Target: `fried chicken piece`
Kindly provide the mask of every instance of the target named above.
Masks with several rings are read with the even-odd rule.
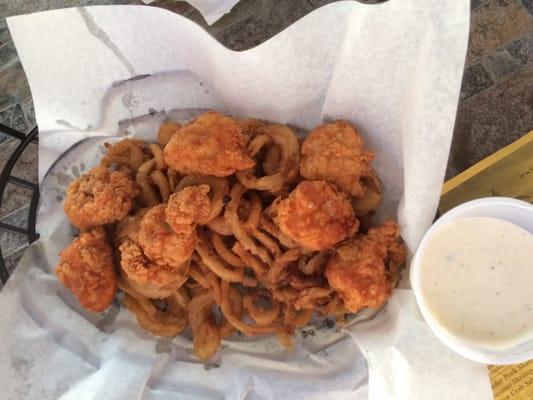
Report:
[[[342,240],[353,235],[358,229],[358,222],[346,195],[337,191],[334,187],[323,181],[303,181],[293,190],[287,198],[274,203],[272,211],[274,216],[274,220],[283,233],[306,249],[316,251],[328,249]]]
[[[55,271],[59,281],[75,295],[82,306],[90,311],[99,312],[103,311],[112,303],[117,287],[117,282],[114,268],[111,248],[107,240],[106,232],[103,228],[99,227],[81,233],[71,244],[60,253],[60,260]]]
[[[325,275],[331,287],[335,289],[343,301],[346,308],[352,312],[356,312],[365,307],[377,308],[384,304],[392,293],[393,286],[397,278],[399,266],[405,262],[406,256],[406,249],[404,244],[399,241],[399,227],[394,221],[387,221],[383,225],[370,229],[367,235],[359,235],[354,239],[338,248],[336,254],[328,261],[325,271]]]
[[[195,229],[188,233],[175,233],[166,220],[166,204],[161,204],[151,208],[144,216],[140,224],[138,243],[147,257],[156,264],[166,266],[170,268],[179,268],[182,264],[190,259],[197,241],[197,235]]]
[[[209,185],[199,185],[186,187],[178,192],[171,195],[166,208],[166,221],[172,228],[175,233],[191,234],[195,230],[196,224],[207,224],[210,213],[211,202],[208,196],[210,189]]]
[[[189,264],[189,259],[196,241],[196,231],[189,235],[179,235],[173,232],[170,227],[165,221],[165,204],[154,207],[140,210],[136,215],[127,217],[118,224],[115,233],[115,245],[118,249],[118,256],[123,277],[135,290],[150,298],[161,298],[168,297],[185,282]]]
[[[120,220],[126,216],[132,208],[134,199],[138,193],[133,180],[129,175],[119,171],[113,171],[104,167],[97,167],[72,182],[67,189],[64,210],[71,223],[75,226],[82,229],[108,224]]]
[[[213,111],[201,115],[194,121],[178,130],[171,138],[164,150],[164,157],[167,164],[176,171],[186,174],[194,173],[222,177],[229,176],[236,171],[248,169],[254,167],[254,162],[246,148],[246,141],[242,129],[236,121],[231,118]]]
[[[177,281],[181,281],[181,276],[184,276],[188,266],[184,263],[177,268],[171,268],[171,266],[158,264],[150,260],[145,254],[141,246],[127,237],[119,246],[120,256],[120,263],[122,271],[126,274],[126,278],[139,285],[152,285],[156,288],[170,287],[174,287]]]
[[[300,171],[301,175],[310,180],[325,180],[336,185],[339,189],[356,197],[362,197],[365,193],[369,182],[374,185],[378,185],[377,190],[379,191],[379,181],[370,163],[374,156],[372,152],[365,150],[362,138],[353,126],[345,121],[338,121],[331,123],[326,123],[314,129],[303,142],[301,150],[301,157]]]

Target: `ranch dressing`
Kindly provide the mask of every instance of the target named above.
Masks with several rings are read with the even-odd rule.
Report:
[[[449,222],[436,231],[421,255],[421,287],[429,310],[444,330],[453,335],[493,350],[505,350],[525,342],[533,337],[533,234],[512,223],[496,218],[465,218]]]

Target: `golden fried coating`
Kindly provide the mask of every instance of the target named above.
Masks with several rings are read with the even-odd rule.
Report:
[[[170,196],[166,210],[166,221],[172,228],[175,233],[190,234],[194,231],[196,224],[203,224],[207,223],[210,214],[211,206],[211,202],[208,196],[211,186],[205,185],[186,187],[178,192]]]
[[[351,236],[357,231],[359,221],[355,218],[353,210],[346,196],[324,181],[303,181],[294,189],[286,199],[274,203],[273,207],[274,219],[282,232],[307,249],[315,251],[328,249],[340,241]]]
[[[356,197],[362,197],[365,193],[367,184],[365,180],[370,179],[374,182],[376,175],[370,163],[374,157],[373,153],[364,149],[363,141],[355,128],[345,121],[338,121],[331,123],[326,123],[314,129],[303,142],[301,150],[300,174],[308,180],[325,180],[336,185],[339,189]]]
[[[197,240],[197,235],[195,230],[185,234],[174,232],[171,227],[166,221],[165,204],[161,204],[151,208],[144,216],[140,224],[138,243],[143,250],[145,255],[154,263],[172,268],[178,268],[191,257]]]
[[[105,230],[100,227],[82,233],[66,248],[60,252],[60,260],[55,272],[60,282],[66,287],[71,290],[83,307],[91,311],[99,312],[104,310],[112,303],[117,287],[117,282],[113,262],[112,251],[107,239]]]
[[[126,216],[132,208],[134,199],[138,192],[132,178],[128,175],[119,171],[113,171],[104,167],[96,167],[91,170],[71,183],[67,189],[64,210],[71,223],[78,228],[88,228],[111,223],[120,220]]]
[[[252,168],[255,164],[246,148],[246,141],[241,128],[237,122],[231,118],[212,111],[203,114],[194,121],[178,130],[171,138],[164,150],[165,161],[169,166],[179,172],[187,174],[193,173],[223,177],[231,175],[236,171]]]
[[[377,308],[384,304],[391,294],[398,267],[405,262],[406,254],[406,248],[399,240],[399,228],[395,222],[387,221],[383,225],[370,229],[367,235],[357,237],[338,248],[336,254],[328,261],[325,271],[325,275],[331,287],[336,290],[344,302],[345,307],[352,312],[356,312],[365,307]]]
[[[181,273],[187,272],[185,266],[178,268],[170,268],[166,265],[157,264],[149,259],[138,244],[127,237],[119,246],[121,268],[129,279],[137,284],[146,285],[150,284],[156,287],[172,286],[180,277]]]
[[[180,259],[176,260],[172,253],[178,245],[180,254],[183,258],[183,251],[191,245],[185,240],[180,243],[180,236],[174,234],[164,222],[164,205],[159,205],[157,210],[159,220],[163,219],[164,227],[152,226],[158,223],[150,213],[154,208],[141,209],[136,215],[127,217],[118,224],[115,233],[115,245],[118,249],[118,256],[122,273],[129,285],[149,298],[162,298],[170,296],[185,281],[189,263],[186,259],[179,265]],[[156,245],[164,245],[165,241],[174,247],[168,247],[168,257],[161,257],[152,246],[148,246],[148,253],[155,253],[158,258],[153,260],[148,254],[146,250],[141,244],[147,242],[146,235],[153,234]],[[140,241],[142,231],[144,241]],[[141,228],[144,221],[144,229]],[[161,228],[161,232],[155,231]],[[194,247],[194,240],[192,246]]]

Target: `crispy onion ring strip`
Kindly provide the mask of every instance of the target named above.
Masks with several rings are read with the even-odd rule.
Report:
[[[164,170],[168,167],[167,166],[164,160],[163,152],[159,144],[151,143],[149,145],[149,149],[150,149],[153,155],[156,162],[156,168],[159,170]]]
[[[259,225],[261,229],[268,233],[273,237],[277,239],[283,246],[289,249],[297,248],[300,246],[296,242],[280,231],[280,229],[271,221],[263,216],[261,220]]]
[[[208,223],[220,214],[224,206],[224,197],[228,194],[229,186],[228,182],[225,178],[209,176],[195,175],[188,175],[181,179],[176,187],[176,191],[179,191],[186,187],[192,186],[196,186],[204,184],[208,185],[210,188],[211,209],[208,218]]]
[[[290,305],[286,305],[284,309],[284,324],[290,332],[294,332],[296,328],[307,325],[310,323],[314,310],[312,309],[306,309],[298,311]]]
[[[196,260],[192,260],[189,271],[189,276],[203,288],[206,289],[210,288],[209,281],[206,276],[206,275],[201,269],[198,264]]]
[[[322,287],[310,287],[312,288],[307,288],[300,291],[296,300],[294,303],[294,307],[298,310],[305,309],[310,309],[314,308],[319,305],[325,304],[330,299],[332,291],[330,288]]]
[[[101,165],[108,167],[113,164],[122,165],[126,165],[130,167],[134,170],[137,170],[147,158],[143,151],[144,146],[144,142],[142,141],[131,139],[125,139],[112,145],[108,143],[104,144],[107,150],[107,153],[102,160]]]
[[[252,236],[268,250],[271,255],[275,256],[280,255],[281,251],[275,240],[273,239],[268,235],[261,231],[257,229],[252,232]]]
[[[207,226],[214,232],[215,232],[220,235],[225,236],[232,236],[233,234],[226,221],[223,215],[219,215],[212,220],[208,222]]]
[[[272,139],[266,134],[260,134],[262,135],[255,136],[249,143],[247,147],[249,152],[253,158],[253,156],[254,156],[265,146],[272,143]]]
[[[220,346],[221,337],[219,328],[216,323],[212,314],[211,309],[215,302],[213,298],[209,292],[204,292],[193,297],[189,303],[188,308],[188,316],[193,335],[193,344],[195,355],[201,360],[206,360],[215,354]]]
[[[280,279],[283,273],[290,263],[297,261],[300,255],[300,249],[290,249],[276,258],[272,266],[268,271],[267,281],[271,284],[276,284]]]
[[[232,309],[229,292],[230,290],[230,282],[222,280],[221,284],[222,300],[220,306],[223,314],[227,321],[237,329],[247,335],[257,335],[282,331],[283,327],[279,324],[261,325],[250,325],[240,320],[240,318],[235,315]]]
[[[247,190],[246,188],[239,184],[235,184],[232,188],[230,194],[231,200],[226,206],[224,216],[233,234],[246,250],[257,256],[265,263],[270,264],[272,263],[272,259],[265,248],[259,246],[249,237],[240,221],[238,214],[238,210],[239,204],[243,195]]]
[[[177,171],[171,168],[167,168],[167,177],[171,193],[174,193],[176,189],[178,177]]]
[[[136,182],[140,190],[139,198],[142,205],[147,206],[152,206],[157,204],[160,202],[154,190],[148,181],[149,175],[154,168],[156,163],[153,159],[145,162],[138,168],[136,176]]]
[[[255,135],[256,130],[260,127],[265,125],[265,123],[257,119],[249,118],[248,119],[238,120],[237,121],[238,125],[241,127],[243,135],[244,135],[247,140]]]
[[[243,260],[247,267],[251,268],[259,279],[262,280],[265,278],[269,269],[268,265],[267,265],[255,257],[251,254],[237,241],[232,248],[233,252],[239,256]]]
[[[307,259],[303,257],[298,260],[298,267],[303,273],[307,275],[311,275],[320,273],[322,268],[327,260],[329,255],[327,252],[319,252]]]
[[[247,267],[245,263],[229,249],[226,246],[223,241],[222,236],[215,232],[213,232],[211,236],[213,246],[220,258],[230,265],[237,268],[242,268]]]
[[[281,306],[275,299],[274,300],[268,291],[257,291],[252,293],[248,294],[243,297],[243,306],[252,320],[259,325],[268,325],[274,323],[280,314]],[[271,309],[265,309],[258,306],[257,301],[261,298],[268,299],[271,305]]]
[[[136,176],[136,181],[139,182],[143,181],[147,181],[149,176],[151,172],[155,167],[156,163],[155,159],[152,159],[145,162],[138,168]]]
[[[173,337],[180,333],[187,325],[187,319],[185,314],[170,298],[169,305],[169,311],[160,311],[147,299],[137,299],[126,292],[122,303],[135,315],[140,326],[158,336]]]
[[[258,178],[254,175],[254,171],[250,169],[242,171],[237,171],[235,174],[242,185],[250,189],[263,190],[276,192],[281,190],[285,184],[297,178],[300,158],[299,149],[299,144],[296,136],[290,128],[282,125],[267,125],[269,126],[259,127],[256,131],[259,137],[262,135],[267,135],[281,151],[279,164],[280,168],[276,173]]]
[[[250,191],[250,208],[248,217],[246,221],[243,225],[247,231],[251,231],[256,230],[258,226],[261,218],[262,208],[261,200],[258,194]]]
[[[229,300],[231,307],[232,314],[236,317],[240,319],[242,316],[243,310],[242,297],[236,288],[230,287],[229,292]],[[226,338],[232,335],[236,330],[234,326],[232,325],[225,318],[220,328],[221,337]]]
[[[280,169],[281,151],[279,147],[275,146],[270,146],[266,152],[263,163],[262,162],[263,172],[267,175],[271,175],[277,173],[275,172]]]
[[[368,214],[377,208],[381,202],[382,198],[381,184],[378,177],[375,171],[370,177],[363,178],[366,185],[366,189],[365,193],[363,197],[357,198],[353,198],[351,203],[354,210],[356,216],[363,216]]]
[[[206,361],[214,355],[218,351],[222,337],[219,328],[213,318],[213,316],[196,329],[193,333],[193,346],[195,355],[202,361]]]
[[[150,178],[159,189],[160,194],[161,196],[162,202],[166,203],[168,200],[170,196],[170,189],[166,176],[159,170],[155,170],[150,174]]]
[[[201,325],[209,316],[211,312],[211,308],[215,301],[211,295],[208,291],[204,291],[197,294],[189,301],[187,310],[189,315],[189,323],[193,331]]]
[[[244,277],[243,269],[239,269],[233,270],[228,267],[214,254],[206,243],[200,238],[197,243],[195,249],[202,261],[205,266],[211,271],[222,279],[231,282],[242,282]]]

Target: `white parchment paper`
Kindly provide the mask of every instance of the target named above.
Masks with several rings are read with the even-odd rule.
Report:
[[[368,6],[353,2],[341,2],[322,7],[256,48],[238,53],[224,48],[194,23],[161,9],[129,6],[95,7],[61,10],[11,18],[7,21],[31,86],[40,133],[39,173],[42,199],[37,228],[42,238],[31,247],[0,294],[0,338],[0,386],[6,398],[71,399],[172,399],[207,398],[250,399],[428,399],[435,398],[492,399],[486,368],[461,358],[443,346],[420,319],[411,290],[397,290],[386,309],[375,319],[340,330],[321,323],[298,335],[296,351],[287,354],[272,338],[227,340],[215,360],[207,366],[195,361],[187,335],[171,340],[159,339],[139,329],[131,315],[116,304],[101,316],[85,312],[53,276],[58,251],[72,239],[72,232],[61,210],[67,182],[97,163],[104,143],[126,134],[152,139],[160,121],[169,118],[186,121],[204,109],[214,108],[238,117],[251,116],[293,125],[302,132],[327,119],[346,118],[356,124],[376,156],[375,165],[385,187],[385,200],[378,215],[398,217],[407,246],[413,251],[435,215],[452,134],[467,43],[469,19],[469,0],[392,0],[384,4]]]

